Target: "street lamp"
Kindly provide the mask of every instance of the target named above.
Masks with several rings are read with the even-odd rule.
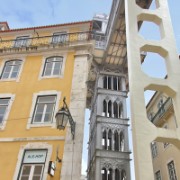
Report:
[[[75,133],[75,127],[76,123],[74,121],[67,105],[65,100],[66,100],[64,96],[63,103],[63,107],[57,112],[55,116],[56,120],[56,123],[57,129],[61,130],[62,129],[64,130],[67,124],[68,120],[69,120],[69,121],[71,128],[72,139],[74,139]]]

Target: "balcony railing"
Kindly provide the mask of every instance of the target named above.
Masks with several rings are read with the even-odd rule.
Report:
[[[172,105],[172,99],[169,97],[159,109],[156,113],[151,120],[153,123],[156,122],[157,122],[157,120],[161,118],[167,111]]]
[[[70,33],[66,33],[50,36],[45,36],[37,37],[39,36],[33,37],[21,37],[16,39],[10,40],[4,40],[0,39],[0,53],[6,52],[10,52],[16,50],[16,51],[25,50],[37,50],[38,47],[43,47],[47,46],[48,47],[65,46],[79,42],[84,42],[89,41],[94,39],[98,45],[99,46],[97,47],[102,46],[103,49],[105,46],[105,39],[104,37],[102,42],[101,38],[99,39],[99,35],[98,37],[99,41],[98,39],[97,41],[97,35],[93,34],[94,33],[87,31],[89,32],[82,32]],[[100,44],[99,42],[100,40],[101,42]]]

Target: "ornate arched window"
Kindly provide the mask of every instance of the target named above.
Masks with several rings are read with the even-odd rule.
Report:
[[[113,131],[109,130],[108,135],[108,141],[107,146],[108,144],[108,150],[112,150],[112,132]]]
[[[119,105],[118,111],[119,109],[119,116],[118,114],[119,118],[122,118],[123,110],[123,106],[121,102]]]
[[[108,103],[108,113],[107,117],[112,117],[112,104],[111,99]]]
[[[112,180],[113,176],[113,170],[110,168],[108,171],[108,180]]]
[[[126,175],[126,174],[125,170],[122,170],[121,173],[121,180],[127,180]]]
[[[124,133],[122,131],[120,134],[120,150],[123,151],[124,151],[125,145]]]
[[[107,177],[107,173],[108,173],[106,169],[107,168],[103,168],[101,171],[102,176],[102,180],[108,180]]]
[[[105,99],[103,102],[103,116],[107,116],[107,103]]]
[[[103,88],[107,89],[107,76],[104,76],[103,81]]]
[[[116,101],[113,103],[114,112],[113,110],[114,114],[114,118],[118,118],[118,105]]]
[[[112,84],[111,79],[112,78],[108,76],[107,79],[108,77],[108,89],[112,89],[111,84]]]
[[[107,141],[106,134],[106,130],[104,130],[102,134],[102,147],[103,149],[107,149]]]
[[[118,90],[118,77],[113,77],[113,90]]]
[[[120,180],[120,173],[119,169],[116,168],[115,171],[115,180]]]
[[[114,149],[115,151],[119,151],[119,136],[117,131],[115,131],[114,134]]]

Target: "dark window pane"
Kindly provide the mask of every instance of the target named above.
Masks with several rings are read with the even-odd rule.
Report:
[[[25,175],[29,175],[30,174],[31,166],[23,166],[22,172],[22,176]]]
[[[36,165],[34,171],[34,175],[41,175],[42,169],[42,165]]]

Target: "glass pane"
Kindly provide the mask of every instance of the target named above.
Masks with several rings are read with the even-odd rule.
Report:
[[[8,61],[7,60],[6,65],[13,65],[14,63],[14,61]]]
[[[41,175],[42,169],[42,165],[36,165],[34,171],[34,175]]]
[[[53,74],[54,75],[59,75],[60,73],[60,69],[54,69]]]
[[[34,122],[41,122],[42,116],[42,114],[36,114],[34,118]]]
[[[46,114],[47,113],[52,113],[54,105],[55,104],[47,104]]]
[[[36,113],[43,113],[45,104],[38,104],[36,109]]]
[[[51,114],[45,114],[44,121],[45,122],[51,122]]]
[[[11,71],[12,66],[6,66],[4,70],[5,73],[7,73]]]
[[[51,70],[53,69],[47,69],[47,67],[44,73],[45,76],[50,76],[51,74]]]
[[[18,73],[19,72],[12,72],[10,79],[11,78],[16,78]]]
[[[33,180],[41,180],[41,176],[35,176],[34,175]]]
[[[29,177],[21,177],[20,180],[29,180]]]
[[[51,58],[46,59],[47,64],[48,63],[53,62],[54,58],[55,57],[51,57]]]
[[[54,62],[47,62],[46,64],[46,68],[50,68],[51,70],[53,63]]]
[[[57,96],[42,96],[38,98],[38,102],[42,103],[42,102],[46,103],[51,102],[55,102],[55,97]]]
[[[21,65],[22,61],[18,60],[15,60],[14,63],[16,65]]]
[[[20,65],[17,65],[13,67],[13,71],[18,72],[20,67]]]
[[[9,73],[3,73],[2,78],[3,79],[7,79],[9,77]]]
[[[58,61],[62,62],[63,60],[63,58],[61,57],[55,57],[55,61]]]
[[[0,113],[1,115],[5,113],[7,107],[5,106],[0,106]]]
[[[31,166],[23,166],[22,172],[22,176],[25,175],[29,175],[30,174]]]
[[[0,124],[1,124],[3,120],[3,116],[1,114],[0,116]]]
[[[4,105],[8,104],[10,99],[9,98],[7,99],[0,99],[0,104],[3,105]]]
[[[55,62],[54,71],[53,70],[53,75],[59,75],[60,73],[61,66],[61,62]]]

